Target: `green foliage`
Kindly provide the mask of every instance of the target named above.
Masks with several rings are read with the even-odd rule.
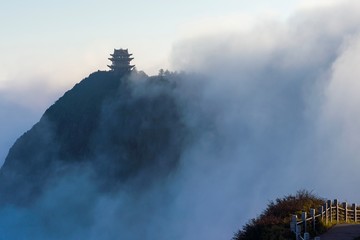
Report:
[[[233,240],[282,240],[295,238],[291,232],[289,224],[291,219],[291,215],[296,214],[300,217],[302,211],[309,212],[310,208],[315,208],[325,203],[324,200],[308,191],[304,190],[300,190],[294,195],[288,195],[270,202],[262,214],[258,218],[253,219],[234,235]]]

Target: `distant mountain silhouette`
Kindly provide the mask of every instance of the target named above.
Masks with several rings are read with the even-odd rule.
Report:
[[[25,205],[30,203],[40,195],[45,187],[49,187],[58,178],[74,170],[89,172],[102,191],[110,192],[125,183],[135,182],[143,187],[170,173],[177,164],[188,135],[186,127],[183,123],[179,103],[174,94],[176,87],[169,74],[168,80],[162,76],[149,77],[144,74],[134,72],[129,75],[120,76],[110,72],[97,71],[83,80],[66,93],[50,107],[46,111],[40,120],[27,132],[20,137],[11,148],[3,166],[0,171],[0,203]]]

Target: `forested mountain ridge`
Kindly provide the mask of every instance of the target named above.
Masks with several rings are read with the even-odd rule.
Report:
[[[169,174],[176,165],[179,159],[188,134],[182,119],[178,100],[175,96],[176,86],[170,75],[166,77],[162,76],[149,77],[144,74],[134,71],[130,74],[122,76],[109,72],[97,71],[77,84],[46,110],[40,121],[18,139],[11,148],[3,166],[0,171],[0,183],[1,203],[7,203],[25,205],[30,203],[40,195],[44,188],[54,183],[59,177],[73,171],[88,171],[95,183],[104,191],[111,191],[126,182],[136,181],[136,184],[145,185],[162,176]]]

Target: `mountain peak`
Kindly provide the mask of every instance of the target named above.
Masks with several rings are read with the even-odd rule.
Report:
[[[39,122],[17,140],[10,150],[0,173],[0,191],[4,197],[0,201],[21,204],[25,204],[31,199],[35,199],[50,182],[54,182],[59,176],[66,175],[69,169],[91,169],[91,173],[96,183],[107,191],[133,179],[138,176],[138,172],[150,172],[140,182],[147,183],[163,174],[168,174],[178,161],[185,137],[186,131],[181,119],[179,104],[173,93],[175,89],[173,84],[162,76],[148,77],[143,74],[135,72],[120,75],[113,72],[98,71],[83,80],[67,92],[45,111]],[[151,174],[154,170],[157,174]]]

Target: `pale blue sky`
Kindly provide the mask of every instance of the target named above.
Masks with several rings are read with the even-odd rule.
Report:
[[[94,58],[101,57],[101,59],[90,59],[92,66],[85,67],[86,62],[80,63],[75,67],[90,70],[100,64],[98,68],[106,68],[104,59],[113,48],[128,47],[134,54],[138,68],[155,73],[165,62],[173,43],[186,35],[186,29],[200,22],[221,17],[243,15],[260,15],[265,12],[273,12],[285,17],[293,11],[299,0],[277,0],[273,1],[259,0],[255,1],[233,0],[224,1],[218,0],[214,1],[201,0],[193,1],[187,0],[123,1],[108,0],[102,1],[89,0],[63,1],[47,1],[43,0],[27,1],[12,0],[14,1],[2,1],[0,11],[0,26],[1,36],[0,49],[1,53],[0,64],[0,80],[4,80],[5,75],[14,75],[20,62],[29,64],[28,60],[32,59],[29,68],[35,72],[49,72],[45,67],[54,67],[50,62],[55,56],[54,64],[68,63],[76,59],[73,64],[86,58]],[[39,66],[45,61],[48,62],[43,66]],[[25,67],[24,71],[31,71]]]
[[[323,1],[297,0],[255,0],[251,1],[245,0],[184,0],[180,1],[170,0],[140,0],[136,1],[94,0],[56,1],[42,0],[24,1],[16,0],[8,1],[0,0],[0,33],[1,37],[0,46],[1,55],[0,60],[0,83],[17,74],[18,64],[26,59],[28,66],[23,68],[23,72],[41,72],[47,74],[52,73],[51,68],[64,64],[75,64],[82,61],[76,66],[86,72],[98,68],[106,68],[106,57],[113,48],[127,47],[134,54],[137,67],[154,74],[160,67],[166,67],[167,58],[174,42],[186,37],[194,31],[188,31],[193,25],[197,26],[196,31],[200,35],[199,27],[210,28],[215,21],[222,21],[228,17],[249,16],[256,18],[261,15],[271,13],[276,15],[280,18],[285,18],[295,11],[298,6],[304,3]],[[234,25],[241,25],[234,20]],[[221,28],[221,22],[217,27]],[[29,65],[28,59],[32,59]],[[55,66],[49,60],[54,62]]]

